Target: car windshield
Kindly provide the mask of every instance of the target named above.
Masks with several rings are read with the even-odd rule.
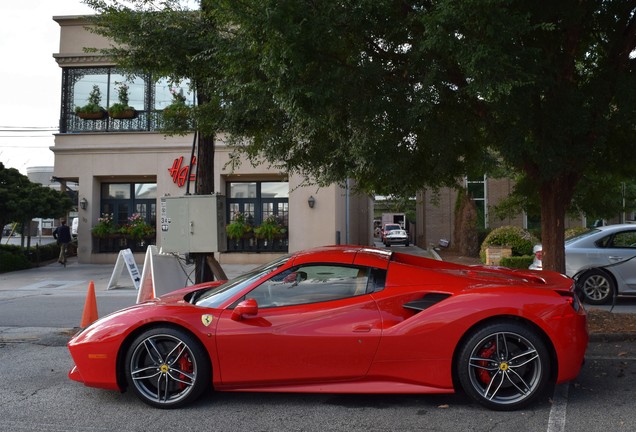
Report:
[[[283,265],[289,260],[290,256],[286,255],[274,261],[268,263],[223,284],[211,289],[203,294],[195,303],[198,306],[210,308],[216,308],[240,291],[265,275],[270,273]]]

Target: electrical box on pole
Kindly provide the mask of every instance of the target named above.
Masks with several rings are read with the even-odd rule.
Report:
[[[225,199],[224,195],[190,195],[175,197],[160,197],[161,244],[162,252],[189,253],[209,253],[225,251],[227,246]]]

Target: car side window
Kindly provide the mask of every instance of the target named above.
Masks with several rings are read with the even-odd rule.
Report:
[[[619,232],[614,235],[611,242],[607,247],[620,248],[636,248],[636,231],[622,231],[624,232]]]
[[[366,294],[369,289],[374,289],[375,279],[370,283],[370,269],[366,267],[347,266],[334,264],[323,264],[321,265],[303,265],[295,267],[274,276],[251,291],[246,297],[255,299],[260,308],[286,306],[335,300]]]

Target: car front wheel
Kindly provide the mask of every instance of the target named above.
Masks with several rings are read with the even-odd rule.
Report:
[[[613,296],[616,288],[613,279],[606,273],[597,269],[592,269],[581,276],[578,282],[584,301],[589,304],[596,305],[600,305],[608,303]]]
[[[125,359],[125,374],[129,386],[142,401],[151,406],[162,408],[175,408],[191,402],[198,398],[210,384],[210,363],[202,345],[190,335],[177,329],[167,327],[151,329],[143,333],[132,342]]]
[[[470,335],[462,347],[457,362],[457,371],[459,380],[466,394],[479,403],[493,410],[514,410],[526,406],[542,394],[548,382],[550,374],[550,365],[548,352],[544,342],[534,331],[523,325],[512,322],[500,322],[485,326]]]

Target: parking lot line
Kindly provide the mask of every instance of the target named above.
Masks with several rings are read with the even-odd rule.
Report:
[[[556,385],[552,399],[552,405],[549,416],[547,432],[563,432],[565,429],[569,387],[569,383]]]

